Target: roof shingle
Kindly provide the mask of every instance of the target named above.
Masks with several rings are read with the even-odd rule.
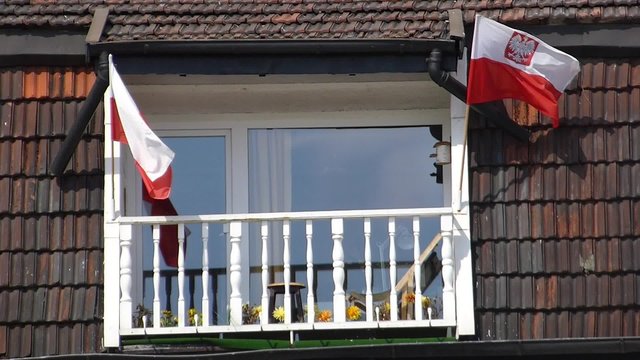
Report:
[[[636,1],[517,0],[483,1],[468,0],[392,1],[379,0],[358,2],[335,0],[264,1],[260,0],[241,0],[204,3],[198,1],[134,0],[96,0],[80,2],[73,0],[54,0],[33,4],[28,1],[12,0],[0,9],[0,27],[24,27],[88,29],[96,7],[109,7],[110,13],[102,41],[145,40],[226,40],[265,39],[364,39],[395,38],[435,39],[446,38],[448,31],[448,9],[463,9],[464,20],[470,24],[477,13],[505,23],[522,24],[608,23],[633,23],[640,15]]]
[[[504,102],[513,119],[532,130],[533,140],[528,144],[519,142],[481,121],[471,126],[469,138],[472,205],[472,232],[477,285],[476,304],[480,317],[479,326],[482,339],[528,339],[558,337],[608,336],[640,336],[638,303],[640,294],[634,290],[640,282],[636,269],[640,268],[640,246],[636,245],[640,230],[637,219],[640,214],[640,187],[636,178],[640,178],[640,126],[631,115],[640,112],[640,102],[633,100],[637,92],[636,60],[622,59],[582,59],[583,70],[578,81],[579,87],[567,92],[562,100],[560,128],[550,129],[550,121],[525,104],[511,101]]]
[[[68,127],[75,121],[76,115],[95,78],[91,70],[87,68],[78,69],[51,67],[47,68],[5,68],[0,71],[0,191],[0,242],[0,356],[19,357],[57,354],[62,348],[76,353],[95,352],[99,349],[99,338],[84,339],[89,333],[96,334],[95,326],[99,326],[98,311],[102,280],[102,255],[101,240],[102,216],[102,160],[88,160],[88,153],[101,154],[103,145],[102,132],[102,113],[98,110],[81,142],[81,147],[64,177],[55,180],[47,173],[48,167]],[[59,338],[68,327],[78,339]]]

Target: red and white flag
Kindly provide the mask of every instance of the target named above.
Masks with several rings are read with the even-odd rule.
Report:
[[[156,199],[167,199],[171,191],[172,174],[170,165],[175,155],[173,151],[167,146],[160,139],[149,127],[140,112],[109,57],[109,76],[111,95],[112,132],[113,140],[128,144],[144,184],[151,198]]]
[[[109,75],[111,99],[112,137],[114,141],[128,144],[143,182],[143,200],[151,204],[151,216],[173,216],[178,214],[169,198],[171,192],[172,174],[171,163],[175,155],[149,127],[144,119],[114,66],[110,55],[109,60]],[[177,225],[162,225],[160,229],[160,249],[166,264],[174,267],[178,267],[178,242]],[[189,230],[185,228],[185,246]]]
[[[514,29],[476,14],[467,91],[467,104],[476,104],[510,98],[523,101],[533,106],[552,119],[554,128],[559,125],[558,98],[580,70],[580,65],[577,59],[548,45],[532,35]]]
[[[160,251],[165,262],[169,266],[178,268],[178,253],[179,249],[178,240],[178,225],[162,225],[160,228],[160,244],[159,242]],[[170,199],[159,200],[150,198],[148,192],[143,188],[143,200],[150,205],[149,212],[151,216],[174,216],[178,215],[176,210]],[[191,232],[186,226],[184,229],[184,250],[186,254],[187,239]]]

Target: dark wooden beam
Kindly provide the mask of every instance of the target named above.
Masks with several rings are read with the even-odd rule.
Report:
[[[95,43],[99,42],[103,33],[106,23],[109,12],[109,9],[106,7],[101,7],[95,9],[91,24],[85,40],[88,43]]]

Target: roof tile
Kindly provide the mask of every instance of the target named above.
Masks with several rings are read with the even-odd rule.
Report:
[[[36,211],[37,206],[37,197],[38,179],[31,177],[26,179],[25,178],[24,201],[24,213],[32,213]]]
[[[0,287],[7,287],[11,284],[9,278],[10,272],[11,274],[10,267],[11,263],[10,262],[11,257],[11,253],[7,252],[0,252]],[[2,225],[0,222],[0,226]]]
[[[23,240],[23,246],[25,251],[31,251],[35,250],[36,244],[36,237],[35,233],[36,229],[36,219],[33,217],[23,218],[24,227]]]
[[[8,177],[0,177],[0,193],[5,194],[10,194],[12,187],[12,179]],[[11,196],[2,196],[0,199],[0,213],[5,213],[9,212],[11,201]]]
[[[19,312],[20,318],[20,323],[28,323],[32,321],[33,309],[33,303],[34,291],[22,291],[21,295],[19,311],[17,308],[15,312]]]
[[[36,268],[36,285],[41,286],[48,285],[50,265],[49,261],[50,257],[50,253],[44,252],[40,252],[35,260],[37,261]]]
[[[50,188],[51,179],[45,178],[41,178],[38,183],[37,195],[38,197],[37,202],[37,206],[36,211],[39,213],[44,213],[49,211],[49,201],[50,203],[49,197],[51,193]],[[45,239],[41,239],[42,242],[49,241]],[[42,246],[47,246],[46,244]]]
[[[5,324],[6,324],[10,315],[9,298],[11,291],[7,290],[5,291],[0,291],[0,323]]]
[[[62,231],[61,246],[63,250],[69,250],[75,248],[75,236],[74,225],[75,215],[71,213],[74,209],[70,208],[72,209],[67,209],[67,214],[63,218],[62,227]],[[71,265],[73,261],[68,261],[67,264]],[[63,267],[64,271],[67,267]],[[72,190],[67,192],[72,193]]]
[[[63,354],[69,354],[71,350],[70,345],[72,335],[71,332],[71,327],[68,325],[58,326],[57,343],[57,347],[59,352]],[[109,1],[114,1],[112,0],[106,0]],[[70,301],[67,302],[70,303]]]
[[[97,250],[92,250],[87,252],[87,266],[87,284],[97,285],[102,283],[102,252]]]
[[[67,321],[71,320],[71,312],[72,302],[68,300],[72,298],[72,294],[73,288],[69,287],[63,287],[60,292],[60,296],[63,301],[59,301],[59,309],[58,316],[57,320],[62,321]],[[66,353],[68,352],[63,352]]]
[[[51,286],[56,286],[61,284],[62,268],[62,252],[56,251],[51,253],[49,257],[49,266],[48,273],[49,279],[47,283]],[[56,301],[55,304],[58,304],[56,299],[47,299],[48,304],[53,301]],[[51,317],[51,313],[50,309],[48,309],[47,313]],[[58,296],[58,294],[51,294],[51,296]],[[48,320],[55,320],[48,317],[47,321]]]
[[[7,350],[7,336],[8,330],[6,326],[2,325],[0,325],[0,355],[5,355]]]
[[[14,106],[15,106],[13,102],[5,102],[0,104],[0,139],[10,137],[12,136],[12,129],[13,121],[9,121],[12,119],[14,112]]]
[[[10,250],[12,246],[10,239],[10,225],[11,221],[10,217],[6,216],[7,217],[0,217],[0,252]],[[2,283],[0,280],[0,286]]]
[[[72,304],[71,308],[72,310],[71,317],[80,320],[84,320],[84,301],[86,290],[85,288],[77,288],[72,290],[72,297],[68,299]],[[75,352],[77,353],[81,351]]]
[[[0,100],[18,99],[22,98],[23,90],[23,71],[16,69],[7,69],[6,71],[2,71],[0,77]]]
[[[86,257],[87,255],[85,250],[75,252],[74,271],[74,275],[73,284],[85,284],[87,281],[87,261]],[[74,319],[78,319],[79,317],[73,316]],[[74,253],[69,253],[72,254]]]
[[[5,318],[5,322],[19,322],[19,313],[18,309],[20,308],[20,300],[22,293],[20,290],[14,290],[8,290],[8,296],[7,307],[9,310]]]
[[[71,329],[71,333],[72,335],[70,339],[70,353],[74,354],[78,354],[84,352],[82,351],[84,332],[84,325],[81,323],[74,323]]]

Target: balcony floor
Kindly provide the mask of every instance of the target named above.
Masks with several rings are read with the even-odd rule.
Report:
[[[256,332],[249,331],[223,334],[205,334],[201,333],[183,334],[147,335],[128,336],[122,339],[124,350],[135,351],[133,352],[162,348],[168,346],[175,346],[194,349],[199,348],[220,351],[258,350],[271,349],[334,347],[391,344],[416,344],[455,341],[454,337],[446,336],[452,332],[444,327],[434,328],[415,328],[338,329],[317,331],[313,330]]]

